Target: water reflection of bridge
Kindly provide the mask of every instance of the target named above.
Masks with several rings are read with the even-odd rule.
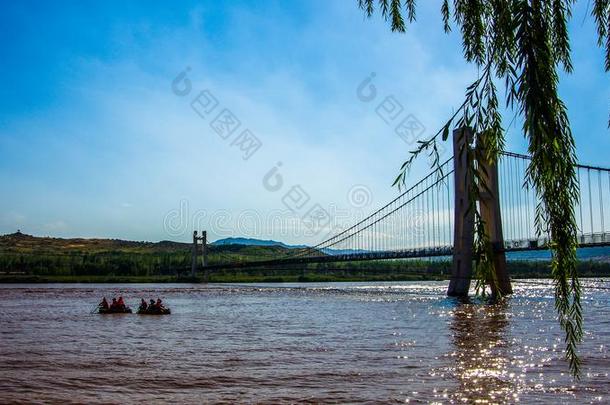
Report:
[[[516,402],[518,398],[518,392],[514,383],[514,379],[506,375],[510,360],[509,356],[510,346],[507,328],[508,324],[507,313],[509,304],[505,299],[493,305],[456,305],[450,325],[451,338],[454,348],[452,355],[454,359],[453,373],[459,384],[458,388],[452,395],[457,401],[470,402],[476,400],[480,402]]]

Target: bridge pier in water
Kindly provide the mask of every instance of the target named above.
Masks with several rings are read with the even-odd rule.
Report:
[[[454,173],[454,245],[451,278],[447,293],[448,296],[467,296],[472,276],[474,247],[475,225],[474,204],[478,204],[485,231],[492,248],[491,252],[494,269],[494,275],[487,281],[491,288],[493,296],[499,293],[503,295],[513,293],[507,270],[501,221],[497,162],[490,162],[486,160],[484,138],[479,136],[474,151],[471,146],[473,134],[470,128],[461,128],[453,131]],[[475,201],[471,196],[474,186],[479,188],[479,200]],[[480,173],[477,185],[473,175],[476,166]]]
[[[500,196],[499,187],[498,166],[497,162],[491,162],[487,160],[485,153],[482,153],[486,148],[484,144],[484,138],[479,137],[477,147],[479,151],[477,154],[478,158],[477,162],[480,169],[480,180],[484,183],[479,186],[479,206],[481,217],[484,223],[485,232],[489,239],[491,246],[492,260],[494,267],[494,272],[495,280],[487,280],[492,290],[492,295],[503,295],[512,294],[512,287],[507,268],[500,207]]]
[[[473,135],[469,128],[463,128],[453,131],[454,178],[454,240],[452,270],[450,282],[447,293],[448,296],[467,296],[472,275],[472,269],[474,234],[474,213],[470,208],[469,192],[472,186],[472,170],[467,167],[472,164],[470,145]]]

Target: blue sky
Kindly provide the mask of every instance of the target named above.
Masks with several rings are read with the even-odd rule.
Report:
[[[391,96],[403,106],[400,118],[412,115],[425,129],[420,137],[432,135],[460,103],[466,85],[476,77],[476,69],[463,63],[459,36],[443,34],[437,2],[420,2],[417,22],[406,35],[392,34],[381,18],[366,19],[353,1],[294,1],[162,1],[2,2],[0,16],[1,82],[0,113],[0,234],[20,230],[37,235],[107,237],[142,240],[187,240],[193,227],[210,230],[211,240],[236,234],[299,243],[314,243],[322,234],[305,232],[300,219],[305,211],[317,204],[345,224],[383,204],[398,193],[390,185],[412,146],[375,112],[381,100]],[[568,106],[580,161],[608,166],[610,81],[603,71],[603,51],[596,46],[593,20],[585,15],[586,3],[581,1],[575,9],[571,27],[575,73],[562,76],[561,93]],[[219,102],[215,113],[228,108],[242,125],[225,141],[210,126],[213,116],[202,118],[191,108],[191,101],[204,89]],[[234,138],[246,127],[263,145],[246,161]],[[291,213],[282,199],[293,186],[299,186],[309,198],[303,208]],[[517,121],[507,128],[507,149],[524,153],[525,144]],[[357,98],[357,86],[373,72],[377,98],[366,103]],[[187,67],[192,90],[186,97],[172,92],[172,81]],[[262,181],[278,162],[283,188],[271,192]],[[424,159],[412,170],[410,183],[425,173],[427,163]],[[365,203],[353,203],[353,194],[364,193]]]

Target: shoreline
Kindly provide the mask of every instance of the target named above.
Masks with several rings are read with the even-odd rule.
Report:
[[[347,276],[343,277],[312,274],[297,276],[290,275],[282,276],[210,276],[209,284],[252,283],[285,283],[346,282],[421,281],[448,281],[450,276],[410,275],[379,275]],[[106,276],[44,276],[22,275],[0,275],[0,284],[58,284],[62,283],[71,284],[135,284],[139,283],[144,284],[189,283],[204,284],[202,277],[181,277],[171,276],[149,277],[116,276],[112,277]],[[533,279],[552,280],[551,276],[537,275],[514,275],[512,279]],[[580,279],[597,279],[609,276],[601,274],[593,276],[581,276]]]

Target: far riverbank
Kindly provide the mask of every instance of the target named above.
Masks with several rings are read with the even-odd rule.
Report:
[[[312,282],[364,282],[387,281],[437,281],[448,280],[450,275],[448,271],[443,274],[420,273],[404,274],[377,273],[373,270],[357,272],[349,272],[331,274],[312,271],[301,271],[297,274],[294,269],[287,269],[284,275],[281,270],[274,269],[273,274],[266,274],[258,272],[256,274],[227,272],[216,274],[210,274],[209,283],[279,283]],[[48,283],[203,283],[203,276],[167,275],[135,276],[113,275],[43,275],[21,274],[0,274],[0,284],[29,283],[33,284]],[[522,271],[508,271],[513,279],[550,279],[550,272],[541,271],[540,263],[537,263],[535,272],[530,268],[525,272],[523,268],[531,267],[532,263],[519,263]],[[606,263],[597,263],[593,271],[580,271],[582,278],[596,279],[604,277],[610,277],[610,265]],[[515,262],[509,262],[509,269],[514,266]]]

